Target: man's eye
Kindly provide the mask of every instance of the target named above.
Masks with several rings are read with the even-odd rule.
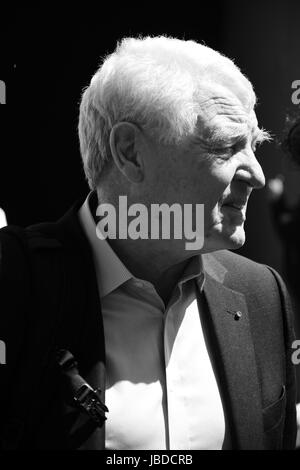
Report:
[[[212,148],[212,152],[217,155],[221,155],[228,156],[233,155],[236,149],[236,147],[234,144],[233,146],[215,147]]]

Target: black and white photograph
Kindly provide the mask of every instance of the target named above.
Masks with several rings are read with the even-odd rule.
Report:
[[[101,465],[124,465],[130,468],[179,465],[198,466],[203,451],[300,451],[300,4],[299,0],[226,0],[213,2],[127,5],[93,3],[12,7],[3,10],[0,37],[0,451],[106,451],[99,454]]]

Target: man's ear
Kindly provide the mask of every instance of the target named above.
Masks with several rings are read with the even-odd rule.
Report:
[[[144,175],[144,169],[143,160],[140,149],[141,137],[141,131],[136,125],[128,122],[121,122],[113,126],[110,135],[110,146],[111,152],[114,162],[117,167],[130,182],[137,183],[142,182]]]

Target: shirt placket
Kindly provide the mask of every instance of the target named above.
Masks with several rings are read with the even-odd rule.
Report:
[[[164,329],[164,346],[166,370],[167,407],[169,439],[169,444],[170,450],[180,450],[189,449],[189,431],[187,415],[188,410],[186,401],[184,398],[184,371],[180,365],[179,359],[182,342],[178,331],[181,320],[180,315],[184,315],[181,303],[181,294],[178,299],[168,310],[166,314]]]

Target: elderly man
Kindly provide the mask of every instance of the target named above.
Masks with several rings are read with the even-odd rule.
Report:
[[[295,385],[292,359],[293,333],[288,295],[281,279],[273,270],[227,251],[241,247],[245,240],[244,226],[247,203],[252,190],[264,186],[264,175],[255,155],[255,147],[269,136],[258,125],[254,110],[255,96],[251,84],[232,61],[212,49],[194,42],[162,37],[124,39],[113,53],[105,59],[82,96],[79,123],[79,138],[85,173],[92,191],[84,202],[79,202],[57,224],[42,224],[23,231],[4,229],[2,233],[2,292],[10,306],[3,319],[3,339],[11,350],[11,367],[8,360],[6,382],[1,388],[4,420],[2,439],[4,448],[138,449],[272,449],[293,448],[295,441]],[[195,250],[186,250],[186,236],[153,237],[149,236],[125,237],[116,226],[105,241],[97,229],[104,215],[97,206],[115,207],[120,219],[124,218],[119,196],[125,196],[132,216],[137,203],[149,210],[155,204],[191,206],[190,219],[195,218],[197,204],[203,206],[201,231],[204,242]],[[11,283],[18,295],[12,298],[8,293]],[[19,324],[17,339],[13,334],[13,321]],[[23,399],[23,406],[14,394],[15,389]],[[23,280],[30,268],[30,282]],[[11,261],[20,269],[8,269]]]

